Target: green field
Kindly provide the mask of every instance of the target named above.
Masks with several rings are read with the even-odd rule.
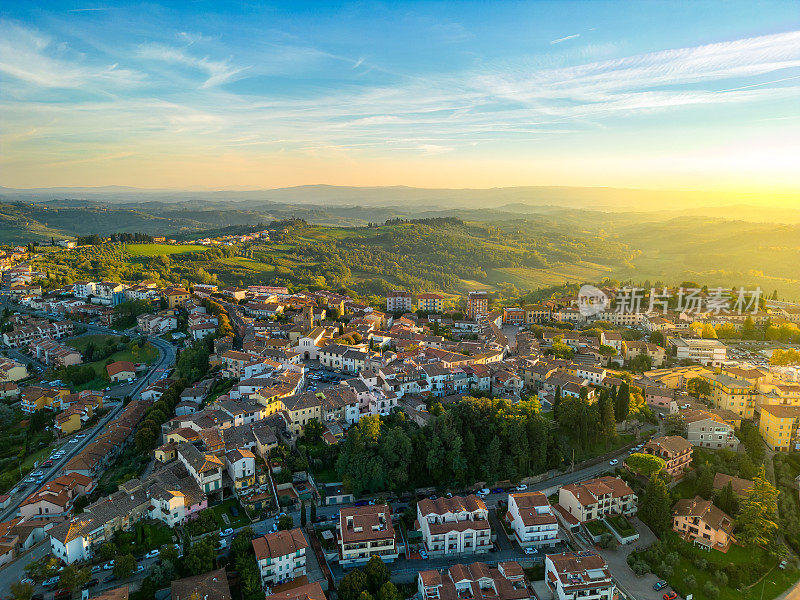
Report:
[[[116,343],[120,338],[120,336],[101,334],[90,334],[68,340],[64,343],[69,346],[74,348],[83,353],[86,347],[91,343],[95,344],[97,346],[102,346],[109,340],[114,340]]]
[[[207,247],[198,245],[182,245],[160,244],[155,243],[151,244],[130,244],[125,244],[125,251],[132,256],[137,257],[150,257],[164,255],[182,254],[207,250]]]
[[[135,353],[131,350],[132,342],[124,349],[116,352],[104,359],[91,362],[85,364],[94,368],[98,378],[98,381],[105,376],[105,365],[108,360],[115,361],[128,361],[136,363],[143,363],[150,364],[154,362],[158,356],[158,351],[152,344],[147,343]],[[119,336],[98,334],[78,337],[65,341],[66,344],[82,352],[90,342],[100,347],[109,339],[119,340]],[[93,384],[98,385],[96,380],[87,385],[82,387],[91,388]]]

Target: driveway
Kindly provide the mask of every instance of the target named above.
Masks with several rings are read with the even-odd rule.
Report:
[[[657,538],[649,528],[638,519],[634,517],[629,520],[639,533],[640,537],[635,543],[624,546],[620,546],[612,550],[600,550],[600,553],[606,561],[618,585],[627,596],[640,600],[650,599],[659,600],[669,588],[659,591],[653,590],[653,585],[660,579],[651,573],[638,577],[627,564],[627,556],[634,550],[644,549],[656,542]]]

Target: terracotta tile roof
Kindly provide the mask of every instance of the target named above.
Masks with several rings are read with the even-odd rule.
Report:
[[[280,531],[262,536],[253,540],[252,543],[257,559],[261,560],[269,558],[276,558],[288,555],[293,554],[299,550],[307,548],[308,543],[299,527],[288,531]]]
[[[174,581],[171,583],[172,600],[189,600],[195,595],[202,600],[231,600],[231,594],[227,579],[226,572],[224,568],[203,574]]]

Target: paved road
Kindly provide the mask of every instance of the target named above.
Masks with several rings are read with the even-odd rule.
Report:
[[[96,426],[86,433],[85,437],[74,443],[66,443],[61,445],[61,449],[66,451],[65,456],[55,461],[52,467],[42,469],[46,474],[45,482],[53,479],[59,475],[62,468],[76,455],[101,434],[107,424],[119,415],[123,408],[122,402],[110,403],[111,409]],[[134,396],[159,377],[154,370],[174,363],[175,355],[173,347],[166,342],[154,337],[151,341],[159,350],[159,358],[147,374],[139,378],[127,387],[129,395]],[[8,519],[15,514],[17,509],[24,499],[43,484],[27,484],[16,492],[6,510],[0,514],[0,521]]]

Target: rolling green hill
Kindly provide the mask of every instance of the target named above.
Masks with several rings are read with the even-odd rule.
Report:
[[[762,287],[767,293],[777,289],[781,297],[800,298],[800,226],[780,226],[700,218],[681,218],[663,222],[613,219],[587,213],[581,221],[577,214],[487,222],[465,221],[452,217],[405,221],[395,220],[379,226],[357,227],[334,227],[310,224],[298,220],[276,223],[279,230],[287,229],[280,240],[251,242],[239,247],[212,248],[150,244],[111,244],[43,254],[36,262],[47,274],[53,287],[84,278],[126,280],[155,279],[164,283],[214,282],[241,285],[269,282],[294,288],[350,289],[361,295],[380,295],[399,287],[415,292],[434,291],[457,294],[473,289],[497,290],[510,297],[531,290],[569,283],[598,282],[607,277],[646,286],[693,280],[712,286]]]

